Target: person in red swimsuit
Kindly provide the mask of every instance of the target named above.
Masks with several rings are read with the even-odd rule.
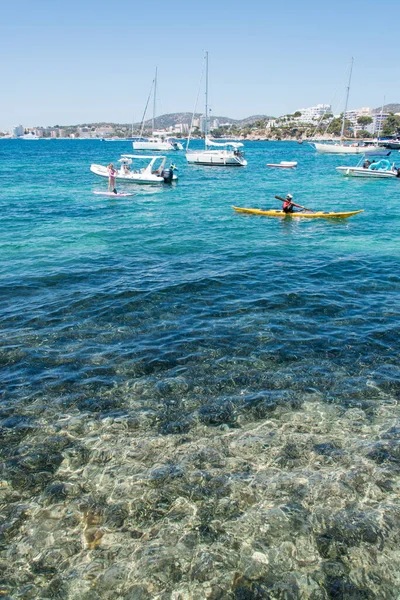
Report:
[[[292,201],[293,196],[289,193],[286,195],[286,199],[284,200],[282,208],[283,212],[287,213],[291,213],[293,212],[293,208],[295,205]]]

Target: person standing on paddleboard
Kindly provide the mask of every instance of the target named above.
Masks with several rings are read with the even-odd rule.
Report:
[[[108,184],[108,191],[110,192],[117,193],[115,186],[116,171],[112,163],[110,163],[107,168],[108,173],[109,177]]]

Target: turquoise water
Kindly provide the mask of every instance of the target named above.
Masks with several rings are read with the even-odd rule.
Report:
[[[136,197],[114,198],[94,196],[93,190],[106,190],[108,182],[89,173],[90,163],[107,164],[132,149],[129,143],[61,140],[31,142],[0,140],[0,236],[1,488],[1,591],[6,598],[24,598],[201,600],[209,599],[397,599],[399,595],[399,486],[400,438],[398,401],[400,392],[399,341],[399,180],[373,181],[342,178],[334,166],[357,163],[357,157],[317,156],[309,145],[286,142],[246,142],[248,168],[230,169],[186,166],[184,153],[171,155],[181,177],[175,186],[159,188],[119,185],[119,190],[138,191]],[[365,210],[346,221],[273,219],[236,214],[230,205],[279,209],[275,196],[290,192],[299,203],[317,210]],[[268,170],[265,163],[298,160],[297,170]],[[400,164],[399,152],[390,157]]]

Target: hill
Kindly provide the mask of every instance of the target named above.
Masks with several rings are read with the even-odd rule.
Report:
[[[159,116],[155,118],[155,129],[166,129],[181,123],[190,125],[192,118],[192,113],[186,112],[182,112],[180,113],[172,113]],[[241,119],[233,119],[228,117],[212,115],[210,118],[211,121],[218,120],[220,124],[227,123],[239,126],[243,126],[251,124],[259,120],[274,118],[266,115],[254,115]],[[147,127],[151,126],[151,119],[145,120],[145,126]],[[196,113],[194,118],[199,118],[202,113]],[[134,125],[140,128],[140,122]]]
[[[390,104],[384,105],[383,110],[385,112],[391,112],[396,113],[400,112],[400,104],[398,103],[394,103]],[[382,109],[382,107],[380,107],[373,109],[373,112],[376,113],[380,113],[380,112]]]

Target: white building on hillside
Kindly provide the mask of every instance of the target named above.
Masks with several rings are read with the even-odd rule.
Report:
[[[346,118],[351,122],[351,127],[354,131],[355,138],[362,129],[372,134],[380,134],[382,130],[384,122],[390,114],[387,112],[373,112],[372,108],[368,107],[364,107],[360,109],[350,110],[346,112]],[[373,121],[369,124],[364,126],[358,123],[358,119],[361,117],[370,117]]]
[[[369,117],[373,119],[373,115],[371,107],[363,107],[363,108],[351,110],[346,111],[346,118],[350,123],[350,127],[353,129],[355,137],[361,130],[369,131],[368,132],[372,133],[372,129],[371,127],[372,123],[366,126],[360,125],[357,120],[361,117]]]
[[[296,122],[315,122],[319,120],[323,115],[330,114],[332,113],[331,105],[327,104],[318,104],[317,106],[306,108],[302,108],[295,112],[301,112],[301,116],[296,118]]]
[[[170,133],[177,133],[184,134],[188,133],[189,129],[189,125],[186,123],[178,123],[174,126],[172,126],[168,129],[172,132]]]
[[[22,125],[18,125],[13,127],[12,132],[11,132],[13,136],[18,137],[23,136],[24,134],[24,126]]]

